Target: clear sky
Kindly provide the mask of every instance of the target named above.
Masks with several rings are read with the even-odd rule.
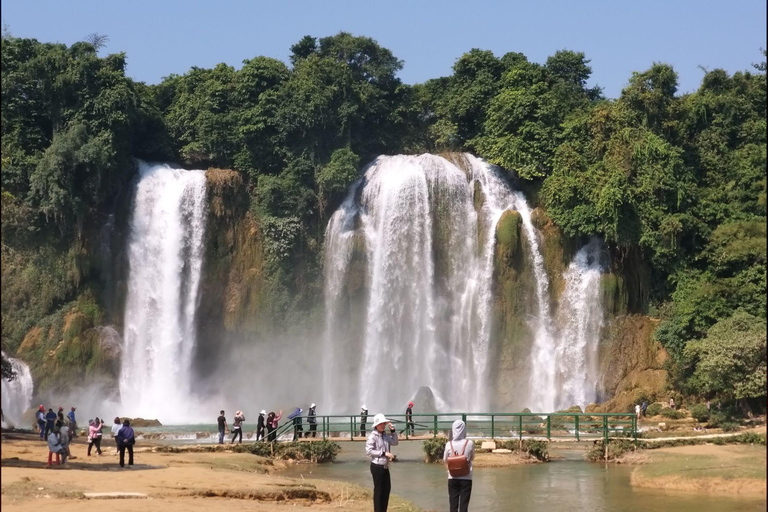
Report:
[[[698,67],[723,68],[730,72],[746,69],[763,58],[758,50],[766,46],[766,0],[713,1],[709,0],[561,0],[495,1],[479,0],[384,1],[348,0],[227,0],[211,1],[187,0],[2,0],[2,20],[13,36],[71,44],[94,32],[110,37],[105,52],[127,52],[129,76],[153,84],[172,73],[183,74],[192,66],[209,67],[221,62],[239,67],[243,59],[263,55],[287,61],[290,46],[307,34],[320,37],[346,31],[374,38],[406,63],[399,77],[408,84],[450,74],[453,63],[463,53],[474,47],[491,50],[499,57],[509,51],[523,52],[531,61],[542,62],[559,48],[586,52],[593,69],[591,85],[600,85],[608,97],[617,97],[633,71],[646,70],[654,61],[672,64],[680,75],[680,92],[696,90],[704,72]]]

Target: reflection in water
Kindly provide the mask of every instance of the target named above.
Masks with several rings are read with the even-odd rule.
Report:
[[[566,458],[552,463],[518,466],[507,468],[475,468],[471,506],[471,512],[540,512],[544,510],[554,511],[605,512],[741,512],[764,511],[767,503],[763,500],[717,498],[694,494],[655,490],[637,489],[629,486],[629,477],[633,468],[625,466],[606,466],[583,461],[581,450],[564,450],[561,454]],[[426,510],[446,510],[448,506],[447,481],[445,470],[438,464],[424,464],[421,459],[421,443],[410,442],[402,444],[395,449],[399,460],[392,468],[393,493],[410,500]],[[311,466],[297,466],[288,470],[286,476],[299,476],[344,481],[373,488],[362,443],[342,443],[343,450],[337,463]]]

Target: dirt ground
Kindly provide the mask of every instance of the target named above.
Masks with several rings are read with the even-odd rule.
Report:
[[[231,511],[249,510],[263,512],[282,511],[295,506],[310,507],[314,510],[365,512],[372,511],[371,491],[347,483],[284,478],[278,473],[287,463],[274,461],[249,454],[225,452],[209,453],[153,453],[149,447],[136,448],[134,467],[120,468],[114,446],[107,443],[103,455],[86,457],[86,444],[77,439],[71,448],[75,458],[65,465],[46,468],[48,450],[46,444],[33,435],[4,434],[2,439],[1,502],[3,511],[39,511],[41,505],[62,512],[79,511],[89,500],[109,507],[110,511],[135,511],[143,507],[166,512],[226,510]],[[112,499],[105,501],[84,498],[84,492],[132,492],[146,494],[146,499]],[[393,510],[419,512],[418,508],[394,496],[389,507]]]
[[[665,489],[715,494],[735,494],[766,497],[766,447],[755,445],[698,445],[666,448],[646,451],[647,460],[634,470],[631,476],[632,485],[640,487]]]

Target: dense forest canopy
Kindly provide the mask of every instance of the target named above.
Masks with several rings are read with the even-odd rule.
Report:
[[[219,167],[239,171],[270,245],[266,250],[275,274],[288,290],[300,287],[290,279],[295,254],[320,245],[324,225],[363,165],[379,154],[469,151],[509,171],[569,237],[597,235],[605,239],[615,259],[643,267],[642,299],[635,309],[661,318],[656,335],[670,353],[677,387],[694,395],[729,391],[737,398],[765,395],[766,241],[766,60],[732,76],[719,68],[705,73],[698,91],[678,95],[676,71],[662,62],[632,75],[620,97],[611,101],[586,85],[592,71],[585,54],[563,49],[539,64],[514,51],[501,56],[474,48],[456,61],[452,75],[409,87],[396,76],[404,63],[371,39],[343,33],[319,39],[307,36],[291,47],[290,64],[257,55],[237,69],[221,63],[212,69],[194,68],[184,75],[170,75],[157,85],[138,83],[125,76],[126,54],[99,56],[93,42],[79,42],[69,47],[5,35],[2,40],[2,265],[26,265],[26,283],[8,286],[11,298],[3,300],[3,316],[24,307],[30,311],[22,322],[3,322],[3,344],[15,349],[30,325],[72,299],[79,275],[76,243],[87,219],[105,213],[135,172],[131,157],[176,162],[192,168]],[[19,250],[66,246],[62,260],[18,261]],[[722,344],[740,356],[729,359]],[[750,380],[734,387],[732,380]]]

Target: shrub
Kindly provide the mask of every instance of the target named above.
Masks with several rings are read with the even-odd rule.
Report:
[[[722,423],[721,423],[720,427],[723,431],[724,432],[733,432],[738,430],[740,425],[735,422],[727,421]]]
[[[707,405],[702,404],[698,404],[693,406],[691,410],[691,414],[693,418],[700,422],[704,422],[708,420],[710,415],[709,411],[706,406]]]
[[[675,409],[668,408],[664,408],[659,412],[663,417],[675,420],[683,418],[687,415],[683,412]]]
[[[635,449],[634,442],[627,440],[609,440],[608,445],[608,460],[615,460],[626,453]],[[605,445],[603,440],[599,440],[594,442],[592,446],[585,455],[586,459],[592,462],[596,462],[605,461],[606,452]]]
[[[646,416],[655,416],[659,414],[663,406],[659,403],[652,403],[647,407],[646,412]]]
[[[549,441],[525,439],[521,443],[517,440],[507,440],[496,443],[498,448],[508,449],[520,453],[525,453],[534,458],[545,463],[549,461]]]
[[[425,440],[422,444],[422,447],[425,455],[424,462],[430,463],[441,462],[443,457],[444,452],[447,439],[440,437],[437,437]]]
[[[308,443],[297,442],[285,443],[268,443],[260,442],[238,445],[234,447],[234,452],[249,453],[263,457],[287,460],[303,460],[320,463],[325,462],[332,462],[341,449],[337,443],[327,440]]]

